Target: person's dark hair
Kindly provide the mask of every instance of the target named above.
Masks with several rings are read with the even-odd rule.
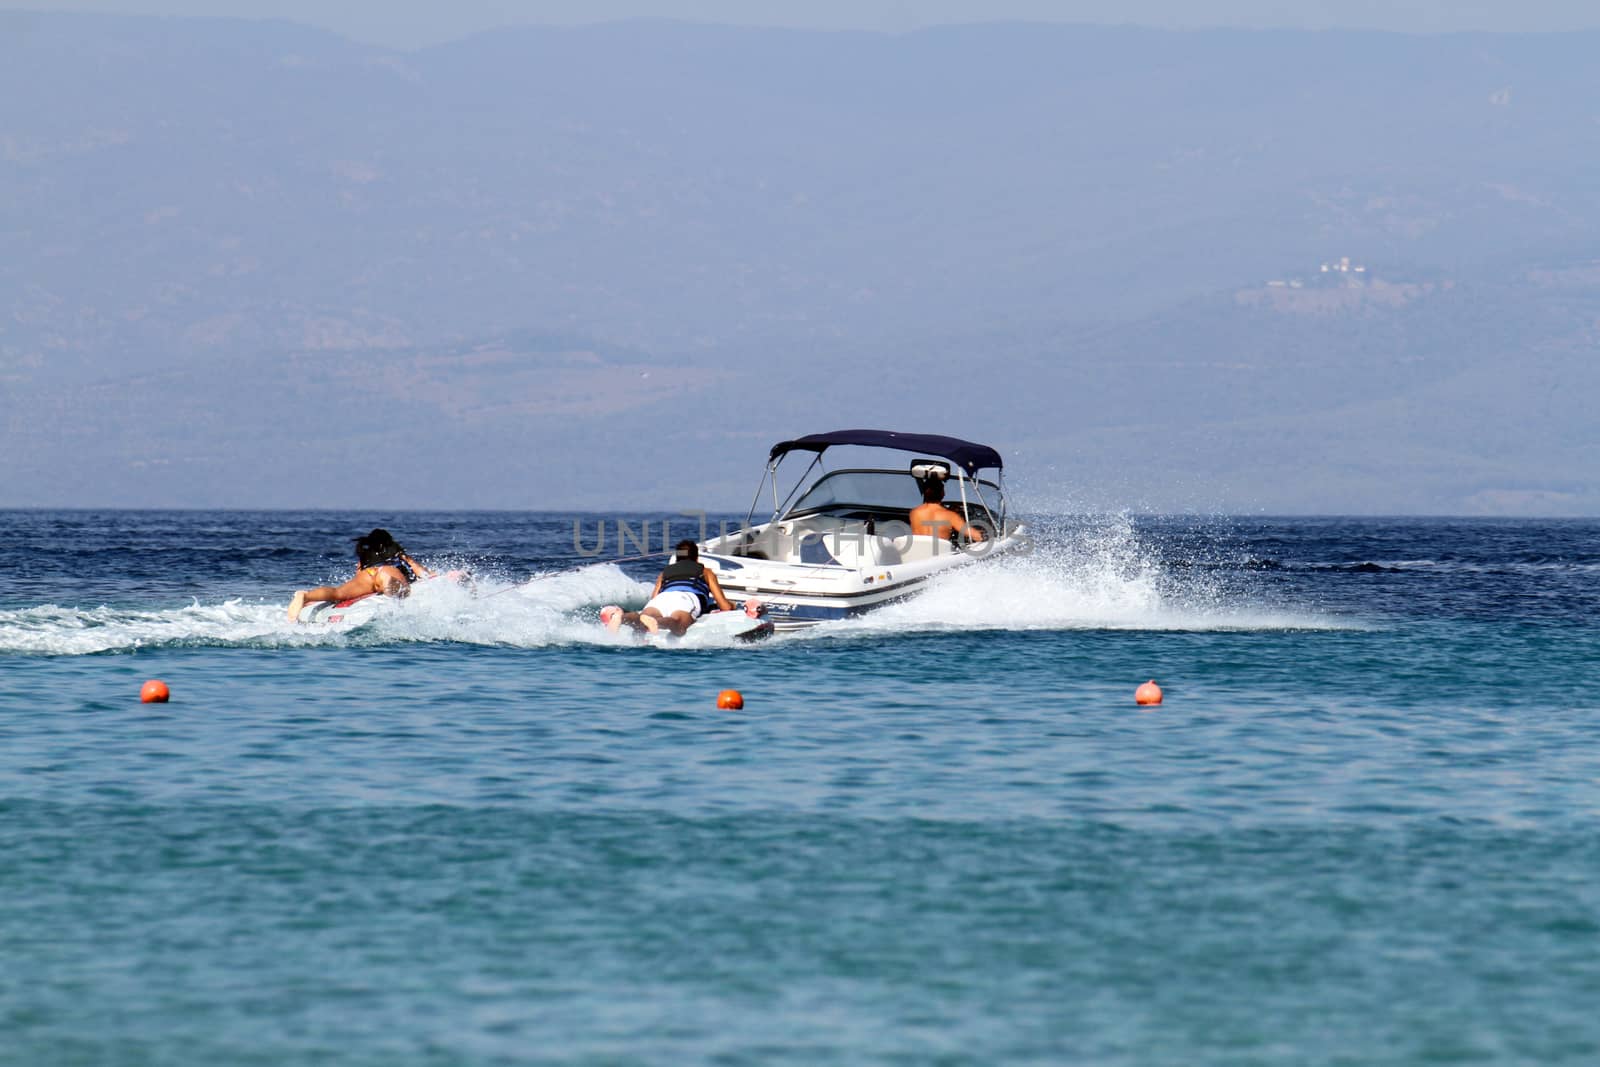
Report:
[[[674,553],[677,561],[694,561],[698,559],[698,546],[693,540],[683,539],[674,546]]]
[[[942,502],[944,498],[944,484],[942,479],[930,478],[922,481],[922,495],[924,503],[935,503]]]
[[[355,540],[355,551],[359,565],[363,568],[377,565],[383,562],[377,551],[368,538],[362,537]]]
[[[356,552],[360,566],[365,567],[381,565],[399,557],[404,554],[404,550],[392,537],[386,529],[374,528],[370,533],[355,540]]]

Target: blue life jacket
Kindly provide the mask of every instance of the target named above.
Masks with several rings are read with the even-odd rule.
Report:
[[[704,565],[696,561],[690,560],[669,564],[661,573],[660,592],[675,591],[689,592],[700,600],[702,614],[714,610],[716,605],[706,578]]]

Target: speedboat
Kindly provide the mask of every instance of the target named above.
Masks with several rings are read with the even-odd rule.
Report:
[[[700,560],[717,571],[719,584],[731,597],[759,599],[779,631],[856,615],[919,592],[937,575],[1020,550],[1027,543],[1025,527],[1008,519],[1003,489],[1001,457],[992,447],[942,435],[852,429],[810,435],[774,444],[745,525],[700,542]],[[910,512],[924,501],[923,488],[932,480],[944,484],[944,504],[982,532],[982,540],[911,533]],[[825,465],[831,449],[850,447],[901,454],[894,466]],[[811,457],[784,497],[779,494],[793,468],[780,472],[789,457]],[[751,525],[767,484],[771,483],[772,517],[758,525]]]

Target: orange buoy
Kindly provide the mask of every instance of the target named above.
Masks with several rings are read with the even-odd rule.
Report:
[[[738,690],[727,689],[720,692],[717,699],[716,706],[720,709],[738,710],[743,708],[744,704],[742,695]]]
[[[1157,705],[1162,703],[1163,697],[1162,690],[1153,679],[1137,687],[1135,695],[1137,705]]]
[[[140,697],[142,703],[167,702],[170,695],[168,687],[163,681],[151,679],[145,682],[141,689]]]

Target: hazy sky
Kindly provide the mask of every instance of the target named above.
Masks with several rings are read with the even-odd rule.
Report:
[[[1600,3],[1590,0],[1217,0],[908,0],[455,0],[450,4],[361,0],[0,0],[0,9],[75,10],[145,14],[277,17],[324,27],[367,42],[408,49],[511,23],[570,24],[642,17],[662,17],[737,24],[900,31],[949,22],[1021,20],[1133,24],[1164,27],[1370,28],[1405,32],[1508,31],[1550,31],[1600,28]]]

